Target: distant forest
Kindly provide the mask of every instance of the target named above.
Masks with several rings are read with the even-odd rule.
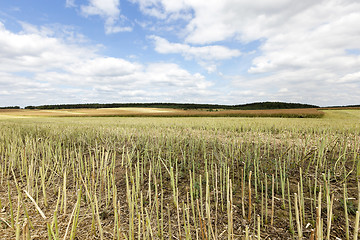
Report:
[[[252,110],[275,109],[283,109],[306,108],[319,108],[319,106],[313,105],[296,103],[274,102],[259,102],[255,103],[246,104],[238,105],[229,105],[207,104],[198,104],[176,103],[110,103],[102,104],[98,103],[80,104],[68,104],[52,105],[30,106],[25,107],[25,109],[64,109],[97,108],[119,108],[130,107],[153,108],[163,108],[182,109],[186,110],[195,109],[205,109],[209,110],[214,109],[240,110]]]
[[[0,107],[0,109],[20,109],[20,106],[8,106],[6,107]]]
[[[344,106],[329,106],[324,108],[330,108],[328,109],[335,108],[360,108],[360,105],[348,105]]]

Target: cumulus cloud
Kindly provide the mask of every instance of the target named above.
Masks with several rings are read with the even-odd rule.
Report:
[[[146,65],[140,65],[134,64],[135,68],[133,72],[122,72],[119,74],[104,74],[95,70],[91,70],[91,63],[89,67],[86,62],[83,63],[86,71],[78,71],[61,73],[51,72],[47,72],[36,74],[35,79],[67,86],[71,86],[71,89],[78,89],[77,98],[84,97],[82,101],[93,102],[152,102],[157,101],[161,102],[165,101],[174,102],[190,102],[199,101],[214,94],[215,93],[208,89],[212,86],[212,83],[206,80],[204,76],[198,73],[193,74],[182,68],[176,64],[168,63],[153,63]],[[118,60],[114,60],[112,65],[116,65]],[[65,97],[69,98],[69,93],[64,93]],[[133,63],[126,63],[127,66]],[[100,62],[104,60],[97,59]]]
[[[212,98],[219,103],[238,103],[254,101],[280,100],[312,103],[322,105],[354,104],[360,101],[360,56],[359,52],[360,32],[358,26],[360,19],[360,2],[356,0],[305,0],[301,1],[285,0],[261,1],[231,0],[128,0],[138,5],[141,13],[151,16],[132,20],[143,23],[144,32],[156,30],[156,34],[146,38],[154,43],[156,53],[164,54],[179,54],[187,60],[193,60],[210,72],[215,72],[221,65],[219,80],[211,82],[202,75],[187,70],[178,65],[170,62],[142,63],[140,58],[129,60],[101,55],[97,47],[90,46],[85,37],[75,33],[73,28],[61,28],[55,30],[56,26],[37,27],[22,22],[22,31],[16,33],[7,29],[0,22],[0,77],[6,81],[12,78],[18,80],[21,85],[27,81],[42,89],[61,89],[53,97],[65,94],[73,97],[77,94],[84,97],[80,99],[99,99],[103,95],[109,99],[116,98],[116,91],[134,100],[177,99],[205,102]],[[88,0],[84,1],[66,0],[66,6],[76,8],[85,16],[97,16],[104,20],[106,33],[132,30],[124,24],[126,18],[121,11],[120,0]],[[179,40],[173,41],[160,37],[164,32],[174,34]],[[12,93],[11,88],[1,89],[1,96]],[[51,85],[35,85],[44,82]],[[227,60],[228,66],[220,63]],[[254,54],[245,54],[250,50]],[[209,90],[216,88],[216,92]]]
[[[98,16],[104,19],[105,23],[105,30],[106,34],[110,34],[115,33],[132,31],[132,27],[128,26],[123,26],[122,22],[125,18],[120,12],[120,0],[88,0],[88,5],[81,5],[80,8],[81,13],[85,16]],[[74,2],[71,0],[69,5],[67,1],[67,6],[71,6],[75,7]]]
[[[64,6],[69,7],[75,7],[76,6],[75,1],[76,0],[66,0],[66,5]]]
[[[138,3],[141,11],[146,14],[157,18],[165,20],[166,19],[174,20],[181,19],[188,19],[192,16],[190,7],[185,1],[181,0],[129,0],[129,1],[134,3]]]
[[[177,53],[181,54],[186,58],[190,59],[194,58],[208,61],[215,60],[221,60],[230,59],[234,57],[237,57],[241,55],[240,51],[236,49],[230,49],[226,47],[218,45],[203,46],[197,47],[186,44],[176,43],[171,43],[167,40],[158,36],[151,35],[149,38],[154,40],[155,44],[155,50],[160,53],[164,54],[173,53]]]
[[[172,63],[153,63],[148,66],[145,72],[144,71],[145,76],[149,76],[146,81],[148,81],[155,85],[160,86],[174,87],[174,90],[184,88],[187,90],[193,89],[198,90],[205,89],[213,84],[207,81],[206,81],[204,76],[198,73],[192,74],[187,71],[188,70],[183,69],[176,64]]]
[[[218,61],[225,60],[240,56],[241,52],[236,49],[230,49],[226,47],[219,45],[197,46],[192,46],[188,44],[175,43],[171,43],[167,40],[158,36],[153,35],[148,37],[148,38],[153,40],[155,45],[155,49],[158,53],[165,54],[181,54],[185,59],[189,60],[194,59],[203,67],[209,72],[213,72],[216,70],[217,66],[216,62]]]
[[[360,83],[360,72],[356,72],[354,73],[348,74],[344,76],[341,78],[340,78],[339,82],[344,83]]]
[[[84,56],[92,57],[95,53],[93,49],[89,48],[84,48],[78,45],[67,44],[61,39],[51,36],[45,34],[40,30],[33,29],[29,32],[25,31],[26,29],[19,33],[14,33],[6,29],[4,25],[0,22],[0,62],[2,63],[0,66],[0,70],[8,72],[25,71],[41,71],[51,69],[61,68],[65,65],[76,61]]]
[[[69,66],[67,70],[71,73],[74,74],[89,76],[97,76],[101,77],[112,76],[121,76],[128,75],[134,72],[141,70],[141,65],[127,61],[123,59],[110,57],[95,57],[97,58],[90,59],[84,60],[86,61],[77,62]]]
[[[339,94],[338,89],[342,89],[345,94],[359,89],[358,81],[358,70],[360,66],[360,58],[357,51],[349,51],[349,49],[359,49],[360,33],[358,26],[360,19],[360,2],[355,0],[322,0],[318,1],[306,0],[302,1],[282,0],[267,1],[211,0],[179,0],[178,7],[170,8],[164,7],[173,1],[163,0],[136,0],[140,6],[146,5],[147,9],[144,13],[162,11],[162,17],[181,12],[192,12],[192,17],[188,22],[184,30],[184,41],[188,44],[211,44],[223,41],[235,40],[240,46],[256,41],[261,43],[249,68],[248,73],[234,83],[236,87],[243,86],[245,78],[252,80],[252,84],[267,85],[265,91],[270,94],[275,94],[281,89],[288,89],[287,93],[281,90],[278,94],[297,95],[301,94],[311,102],[323,104],[330,99],[325,96]],[[183,44],[178,45],[166,44],[173,51],[184,48]],[[317,93],[310,94],[308,86],[317,87]],[[360,101],[358,97],[347,101]],[[340,99],[335,99],[331,102],[336,103]],[[280,87],[274,88],[275,82]],[[341,96],[342,102],[346,98]]]
[[[273,29],[285,24],[287,19],[294,16],[305,9],[310,8],[314,5],[321,5],[321,1],[316,1],[306,0],[295,3],[291,0],[278,0],[261,2],[257,1],[249,1],[227,0],[220,1],[214,0],[199,0],[195,1],[189,0],[180,0],[176,1],[170,0],[131,0],[137,2],[144,13],[157,17],[162,18],[168,17],[175,13],[179,14],[183,13],[192,12],[192,18],[189,22],[186,28],[187,32],[187,41],[193,43],[198,43],[202,44],[225,40],[231,37],[236,37],[245,41],[250,41],[261,38],[269,33],[269,29]],[[159,12],[163,14],[151,14],[155,12]]]
[[[204,76],[198,73],[191,73],[174,63],[152,63],[144,64],[119,58],[101,55],[96,47],[90,45],[70,42],[54,36],[46,31],[42,31],[43,28],[28,25],[21,31],[16,33],[9,30],[0,22],[0,82],[1,86],[0,97],[2,105],[29,105],[62,103],[91,102],[166,101],[195,101],[195,99],[205,97],[213,93],[208,89],[213,85]]]

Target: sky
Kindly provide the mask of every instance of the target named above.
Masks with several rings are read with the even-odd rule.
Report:
[[[265,101],[280,101],[313,104],[323,106],[360,104],[360,1],[354,0],[191,0],[0,0],[0,106],[21,106],[49,104],[159,102],[187,103],[237,104]]]

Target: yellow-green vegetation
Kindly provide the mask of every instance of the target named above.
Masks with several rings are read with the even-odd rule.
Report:
[[[352,239],[357,239],[360,204],[358,178],[360,171],[360,110],[326,110],[323,118],[304,119],[292,118],[174,118],[53,117],[0,117],[0,239],[243,239]]]
[[[121,117],[276,117],[309,118],[318,118],[323,117],[323,112],[315,108],[293,109],[279,109],[257,110],[237,110],[215,109],[200,109],[190,110],[167,108],[155,108],[126,107],[121,108],[75,109],[39,109],[0,109],[0,116],[15,117],[28,117],[30,116],[47,117],[55,116],[60,117],[74,117],[78,116],[83,117],[106,117],[116,116]]]

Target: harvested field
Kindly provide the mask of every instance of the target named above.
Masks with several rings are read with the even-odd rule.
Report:
[[[249,118],[205,117],[201,118],[103,117],[37,117],[14,115],[0,118],[0,239],[77,239],[251,239],[312,239],[311,234],[331,239],[354,239],[355,224],[360,204],[358,178],[360,174],[360,114],[343,112],[339,110],[326,110],[324,118]]]
[[[207,117],[205,116],[214,117],[307,117],[311,118],[323,116],[323,112],[316,109],[287,109],[265,110],[225,110],[217,109],[209,111],[210,110],[183,110],[177,109],[155,108],[101,108],[99,109],[72,109],[50,110],[29,110],[25,109],[13,110],[0,110],[0,115],[15,116],[62,116],[66,117],[77,116],[123,116],[146,117]]]

